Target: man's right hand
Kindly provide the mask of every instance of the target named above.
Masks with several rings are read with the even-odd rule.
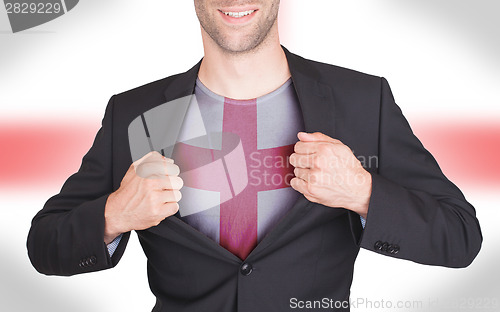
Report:
[[[121,234],[133,230],[143,230],[158,225],[161,221],[177,212],[179,208],[178,202],[181,198],[180,188],[184,185],[182,179],[178,176],[180,171],[178,166],[174,164],[174,161],[161,155],[154,151],[149,153],[133,163],[129,168],[121,182],[119,189],[109,195],[105,208],[105,221],[104,242],[108,244]]]

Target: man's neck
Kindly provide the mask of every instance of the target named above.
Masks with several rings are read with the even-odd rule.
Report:
[[[290,73],[286,56],[279,42],[277,34],[274,36],[270,36],[257,48],[252,51],[242,54],[237,54],[229,53],[222,49],[209,39],[204,40],[204,46],[205,54],[198,75],[203,84],[216,94],[235,99],[252,99],[269,93],[278,88],[290,78]]]

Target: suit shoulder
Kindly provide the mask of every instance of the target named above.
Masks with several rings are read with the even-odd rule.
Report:
[[[166,90],[171,88],[183,73],[179,73],[137,87],[114,95],[111,102],[113,109],[111,110],[113,118],[116,124],[123,126],[128,126],[136,118],[142,114],[158,106],[166,103]]]
[[[115,96],[116,99],[130,101],[134,101],[138,100],[142,101],[150,99],[151,100],[162,100],[164,96],[164,91],[173,80],[181,74],[176,74],[139,86],[134,88],[117,94]]]
[[[305,58],[298,56],[297,57],[303,60],[310,70],[314,70],[323,78],[327,81],[331,81],[337,83],[343,82],[344,83],[355,83],[357,84],[362,83],[375,84],[379,85],[382,77],[375,75],[366,73],[356,70],[340,66],[318,61]]]

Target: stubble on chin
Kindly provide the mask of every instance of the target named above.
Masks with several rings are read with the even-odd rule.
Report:
[[[271,8],[271,13],[262,21],[255,25],[255,27],[245,36],[236,40],[231,39],[230,36],[223,34],[217,25],[215,16],[210,16],[204,4],[201,1],[198,5],[196,10],[200,24],[203,30],[223,52],[229,55],[245,54],[255,52],[265,43],[266,39],[270,36],[271,30],[277,23],[277,19],[279,4],[279,2]]]

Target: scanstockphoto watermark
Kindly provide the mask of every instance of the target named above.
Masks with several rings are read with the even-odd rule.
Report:
[[[411,300],[380,298],[350,298],[350,300],[337,300],[330,298],[324,298],[312,300],[294,298],[290,298],[289,303],[290,308],[299,310],[304,309],[328,310],[335,309],[354,309],[362,311],[374,311],[378,310],[385,311],[391,310],[396,311],[451,311],[455,312],[460,311],[498,311],[500,307],[500,298],[496,297],[470,297],[448,298],[424,298],[417,300]]]
[[[369,310],[384,309],[424,309],[424,301],[420,300],[393,300],[381,299],[373,300],[366,298],[356,298],[348,300],[337,300],[327,297],[315,300],[303,300],[296,298],[290,298],[289,303],[289,307],[292,309],[333,309],[347,309],[351,308],[356,309],[365,309]]]
[[[290,298],[289,305],[290,309],[348,309],[350,305],[349,301],[343,300],[337,300],[330,298],[324,298],[317,300],[301,300],[297,298]]]
[[[352,298],[350,302],[351,308],[356,309],[365,309],[369,310],[382,309],[410,309],[408,310],[423,309],[425,305],[424,300],[397,300],[385,299],[381,298],[375,300],[367,298]]]

